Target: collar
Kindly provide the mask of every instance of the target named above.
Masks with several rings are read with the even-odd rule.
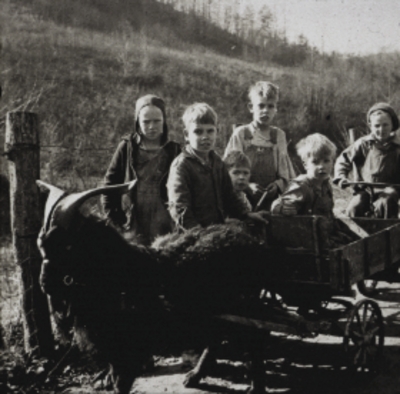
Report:
[[[209,162],[206,161],[198,155],[196,153],[189,145],[186,145],[183,150],[184,155],[189,158],[193,159],[199,162],[204,166],[211,167],[213,162],[213,158],[215,154],[214,151],[211,150],[209,153]]]
[[[366,142],[367,141],[376,144],[381,147],[386,147],[393,144],[400,145],[400,130],[396,131],[391,132],[389,139],[384,143],[383,143],[379,141],[371,134],[369,134],[364,137]]]

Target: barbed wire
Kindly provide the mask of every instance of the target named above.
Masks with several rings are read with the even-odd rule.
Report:
[[[96,148],[98,147],[90,148],[81,148],[73,147],[58,145],[40,145],[39,148],[40,150],[53,149],[59,149],[71,151],[78,151],[82,152],[87,151],[91,151],[108,152],[116,150],[116,146],[112,146],[103,148]],[[0,156],[7,156],[7,152],[5,152],[1,150]]]
[[[78,151],[107,151],[116,149],[116,146],[112,146],[104,148],[78,148],[65,146],[49,145],[40,145],[40,149],[53,148],[63,149],[67,150]]]

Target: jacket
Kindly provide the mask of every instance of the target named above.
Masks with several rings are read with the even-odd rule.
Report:
[[[122,141],[119,144],[113,156],[105,176],[105,185],[110,185],[119,184],[137,179],[136,168],[139,146],[141,138],[139,134],[130,134],[122,137]],[[130,215],[130,211],[134,203],[132,194],[121,196],[117,194],[102,195],[102,203],[104,211],[107,217],[118,223],[123,224]],[[160,185],[160,196],[166,203],[167,199],[166,184],[169,168],[173,160],[180,152],[180,145],[173,141],[168,141],[163,148],[167,153],[168,161],[163,169],[163,176]]]
[[[338,183],[342,178],[347,178],[348,174],[353,168],[353,162],[356,168],[357,172],[354,177],[358,180],[369,182],[382,182],[387,183],[400,184],[400,147],[392,140],[387,143],[383,144],[378,141],[371,135],[367,135],[358,139],[340,154],[335,164],[335,170],[334,183]]]
[[[204,227],[214,224],[223,223],[227,216],[242,219],[249,210],[245,204],[234,191],[228,171],[220,157],[213,151],[210,152],[210,165],[203,163],[196,157],[192,155],[185,149],[172,163],[167,184],[169,210],[172,218],[179,228],[188,229],[200,225]]]
[[[287,189],[278,199],[274,201],[271,208],[271,212],[274,214],[280,214],[284,205],[293,207],[297,210],[297,215],[318,215],[330,217],[333,217],[333,206],[334,206],[332,189],[329,181],[324,181],[322,184],[320,189],[317,189],[309,179],[303,174],[292,180]]]

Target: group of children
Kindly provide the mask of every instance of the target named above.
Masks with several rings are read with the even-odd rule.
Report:
[[[156,236],[166,234],[176,228],[183,230],[199,225],[203,227],[224,222],[227,217],[267,222],[265,212],[287,215],[321,215],[333,217],[333,197],[330,179],[336,155],[336,147],[327,137],[318,133],[310,135],[297,144],[297,150],[307,173],[297,177],[288,154],[285,132],[271,124],[276,114],[279,97],[279,88],[271,82],[259,81],[249,89],[249,109],[254,119],[250,124],[237,127],[231,136],[222,159],[214,150],[218,132],[218,121],[216,112],[206,103],[196,103],[188,107],[183,114],[185,145],[181,150],[180,145],[168,139],[168,131],[164,101],[155,95],[146,95],[137,101],[135,111],[135,132],[123,137],[113,157],[105,177],[106,185],[123,183],[137,178],[137,185],[126,198],[111,195],[103,196],[103,205],[106,216],[116,225],[133,231],[138,241],[149,245]],[[350,171],[356,172],[359,180],[395,185],[391,187],[383,187],[372,195],[367,191],[359,188],[349,205],[346,213],[350,216],[363,216],[372,209],[377,217],[397,217],[399,196],[396,188],[400,183],[400,139],[394,132],[399,128],[399,119],[391,106],[385,103],[378,103],[370,108],[366,118],[372,133],[359,139],[342,153],[336,161],[334,182],[345,188],[349,182],[347,178]]]

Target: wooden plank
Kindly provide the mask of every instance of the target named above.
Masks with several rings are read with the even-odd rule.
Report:
[[[390,239],[389,243],[390,243],[391,264],[396,263],[400,261],[400,224],[393,226],[388,230],[390,235]]]
[[[342,252],[342,248],[338,248],[340,249],[335,249],[330,251],[329,255],[330,273],[330,282],[332,289],[336,290],[340,290],[343,288],[341,268]]]
[[[389,244],[388,246],[389,239],[386,235],[385,231],[381,231],[363,240],[365,243],[365,249],[366,263],[367,263],[365,271],[367,277],[381,271],[385,270],[385,262],[390,259],[388,252],[390,249]]]
[[[369,237],[369,233],[355,222],[353,218],[345,217],[337,217],[336,219],[340,221],[347,226],[347,228],[357,235],[361,238]]]
[[[365,218],[353,218],[353,221],[356,223],[368,233],[373,234],[383,230],[397,224],[400,224],[400,220],[398,219],[387,219]]]
[[[300,216],[288,217],[277,215],[272,215],[269,219],[268,234],[268,238],[272,245],[276,245],[303,250],[306,252],[315,253],[315,240],[312,235],[313,233],[313,221],[318,219],[317,229],[318,237],[318,242],[321,242],[320,249],[324,249],[326,240],[329,238],[328,229],[328,219],[323,217],[309,216]]]
[[[369,257],[365,255],[365,239],[353,243],[346,246],[342,248],[342,258],[348,260],[348,270],[349,268],[348,276],[350,284],[352,284],[364,279],[365,277],[365,268],[366,260]]]
[[[221,315],[215,317],[227,321],[259,329],[270,331],[285,333],[296,335],[297,333],[296,328],[283,324],[267,321],[250,318],[234,315],[230,315],[224,314],[226,315]]]

